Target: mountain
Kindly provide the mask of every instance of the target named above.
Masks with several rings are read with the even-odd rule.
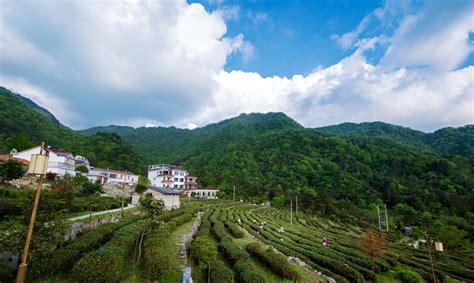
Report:
[[[10,149],[6,145],[7,141],[13,137],[27,134],[25,135],[35,144],[45,141],[54,149],[71,151],[75,154],[87,156],[90,162],[94,165],[100,167],[108,167],[120,169],[125,169],[144,174],[146,165],[142,159],[115,133],[101,133],[90,136],[86,136],[67,127],[62,125],[50,112],[45,109],[40,107],[30,100],[19,95],[15,94],[4,88],[0,88],[0,129],[0,151],[7,153]]]
[[[78,132],[54,123],[17,97],[7,93],[0,93],[0,107],[7,110],[0,112],[0,129],[4,138],[24,131],[36,142],[45,139],[59,149],[65,149],[88,157],[95,165],[110,164],[136,172],[144,172],[145,164],[170,163],[185,166],[192,174],[196,175],[203,186],[218,187],[222,193],[230,195],[235,185],[238,197],[251,197],[264,201],[278,196],[287,202],[297,194],[300,199],[299,207],[329,215],[338,214],[351,219],[355,208],[368,208],[371,203],[386,203],[388,208],[407,216],[402,224],[419,223],[424,219],[446,215],[456,215],[471,219],[474,208],[474,157],[442,155],[432,150],[431,145],[451,151],[453,147],[462,147],[464,142],[457,139],[470,137],[470,126],[460,129],[445,129],[433,134],[433,140],[429,144],[424,140],[427,134],[396,126],[381,123],[364,125],[368,134],[353,134],[341,136],[340,133],[360,126],[348,123],[345,130],[340,130],[336,127],[325,133],[312,129],[305,128],[283,113],[246,114],[192,130],[172,127],[138,128],[115,126],[99,127]]]
[[[172,127],[141,127],[136,129],[129,127],[112,125],[110,126],[90,128],[81,132],[87,135],[94,134],[100,132],[116,133],[138,153],[150,163],[165,162],[175,162],[182,155],[194,148],[203,146],[216,140],[222,141],[244,138],[254,133],[259,133],[289,129],[304,129],[301,125],[283,113],[269,113],[265,114],[255,113],[250,114],[242,114],[237,117],[225,120],[192,130]]]
[[[408,145],[414,146],[423,150],[431,150],[444,155],[457,155],[474,157],[474,125],[468,125],[456,128],[449,127],[438,130],[433,133],[426,133],[408,128],[389,124],[381,122],[365,122],[360,124],[352,123],[345,123],[323,127],[315,128],[315,131],[327,134],[331,134],[349,138],[358,137],[371,137],[389,139]]]

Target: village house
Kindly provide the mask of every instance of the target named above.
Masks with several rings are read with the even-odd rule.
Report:
[[[205,199],[218,199],[217,194],[219,190],[215,189],[194,189],[185,192],[188,197],[193,196],[196,198]]]
[[[69,152],[50,149],[49,155],[48,168],[48,172],[52,173],[57,174],[57,176],[63,177],[66,175],[75,176],[75,159],[73,154]],[[18,158],[30,161],[32,154],[39,154],[41,147],[37,145],[37,147],[32,148],[18,152],[12,152],[12,157]]]
[[[150,193],[155,199],[163,201],[165,211],[166,210],[175,209],[180,207],[180,192],[178,192],[169,188],[151,186],[145,191],[145,195],[146,194]]]
[[[157,187],[172,188],[178,191],[182,191],[196,189],[198,186],[197,181],[197,177],[189,175],[189,172],[182,167],[174,165],[164,164],[159,164],[155,165],[150,165],[148,168],[148,178],[153,186]]]
[[[102,184],[119,184],[136,185],[138,181],[138,177],[139,176],[127,171],[118,170],[107,168],[99,168],[90,166],[89,172],[87,176],[88,179],[93,182],[98,181]]]

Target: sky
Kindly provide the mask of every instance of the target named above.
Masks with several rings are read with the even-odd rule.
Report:
[[[431,1],[401,0],[372,1],[364,0],[274,0],[128,1],[92,0],[80,1],[52,0],[48,1],[0,0],[0,85],[29,98],[52,112],[62,123],[75,129],[106,125],[199,127],[244,113],[259,112],[283,112],[308,128],[348,122],[383,121],[429,132],[447,126],[460,126],[474,123],[474,0]]]

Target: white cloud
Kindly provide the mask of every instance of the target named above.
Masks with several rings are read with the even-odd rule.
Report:
[[[283,111],[307,126],[311,127],[350,121],[357,122],[379,120],[430,130],[444,126],[474,123],[474,66],[455,70],[473,50],[467,39],[473,23],[468,21],[468,9],[459,5],[440,12],[429,5],[422,6],[416,13],[406,12],[409,8],[390,0],[370,14],[351,32],[336,38],[343,47],[356,47],[353,54],[327,68],[317,67],[308,75],[295,75],[290,78],[275,76],[263,77],[256,72],[224,71],[227,58],[238,51],[247,62],[254,56],[255,48],[242,34],[232,37],[226,36],[227,28],[225,21],[235,16],[232,12],[219,9],[209,13],[201,4],[191,4],[181,1],[92,2],[84,6],[79,2],[50,2],[40,3],[6,2],[6,8],[0,11],[0,25],[2,32],[0,39],[0,84],[25,95],[47,108],[67,124],[77,128],[81,127],[112,124],[124,124],[135,126],[173,125],[192,128],[247,112]],[[366,39],[362,36],[372,20],[387,26],[396,23],[393,34],[387,34],[383,31]],[[388,47],[379,63],[369,63],[363,54],[379,45]],[[252,12],[246,16],[257,22],[269,20],[266,14]]]
[[[397,68],[405,66],[428,66],[439,71],[449,71],[454,69],[467,58],[469,54],[474,50],[472,45],[469,42],[469,32],[474,32],[474,19],[473,21],[474,2],[470,1],[457,1],[455,5],[452,3],[444,1],[428,1],[418,14],[408,16],[404,19],[392,38],[392,44],[388,49],[382,61],[382,64]]]
[[[77,116],[72,110],[66,102],[54,95],[37,86],[31,84],[25,80],[20,78],[16,78],[0,75],[0,85],[12,91],[12,92],[21,94],[26,97],[30,99],[38,105],[46,109],[50,112],[63,123],[71,123],[79,119]]]

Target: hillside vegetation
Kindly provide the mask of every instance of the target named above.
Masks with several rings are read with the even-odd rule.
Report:
[[[138,173],[145,171],[146,166],[141,158],[126,144],[122,140],[119,136],[113,133],[102,133],[90,136],[86,136],[62,125],[57,120],[51,113],[35,104],[31,100],[27,100],[20,96],[11,92],[4,88],[0,88],[0,132],[0,151],[5,153],[10,150],[8,140],[16,137],[26,135],[29,139],[28,145],[37,145],[44,141],[54,149],[71,151],[76,155],[82,155],[87,156],[90,162],[94,165],[100,167],[107,167],[131,170]],[[12,147],[16,144],[12,142]],[[16,148],[19,150],[26,148]]]
[[[316,128],[315,131],[327,134],[331,134],[346,137],[374,137],[393,140],[407,145],[411,145],[424,150],[431,150],[444,155],[457,155],[474,157],[474,125],[468,125],[456,128],[450,127],[441,129],[431,133],[426,133],[408,128],[389,124],[381,122],[366,122],[361,124],[349,123],[342,123],[342,124]]]
[[[283,113],[247,114],[192,130],[173,128],[134,128],[117,126],[101,127],[82,131],[87,137],[68,128],[48,122],[46,118],[20,101],[13,102],[6,94],[2,94],[6,109],[20,107],[25,116],[20,119],[2,114],[0,122],[2,133],[14,134],[26,131],[35,141],[45,139],[62,149],[67,149],[86,156],[97,166],[108,165],[143,173],[146,164],[159,163],[171,163],[184,166],[193,174],[198,176],[201,185],[220,188],[222,196],[231,196],[235,185],[237,197],[265,201],[270,200],[277,207],[289,206],[291,200],[298,196],[300,200],[300,208],[323,216],[346,221],[354,224],[374,213],[376,204],[381,206],[385,203],[395,219],[391,224],[401,230],[406,226],[431,227],[439,237],[451,242],[456,249],[471,249],[474,236],[474,158],[469,155],[442,155],[428,146],[414,143],[425,134],[408,129],[392,125],[380,127],[382,136],[360,135],[343,136],[323,133],[303,127]],[[461,146],[473,142],[469,137],[471,126],[457,129],[443,129],[439,131],[445,138],[431,139],[438,147],[452,148],[455,143]],[[449,135],[450,131],[465,133]],[[414,141],[409,145],[401,139]],[[43,119],[41,123],[32,123],[36,120]]]

